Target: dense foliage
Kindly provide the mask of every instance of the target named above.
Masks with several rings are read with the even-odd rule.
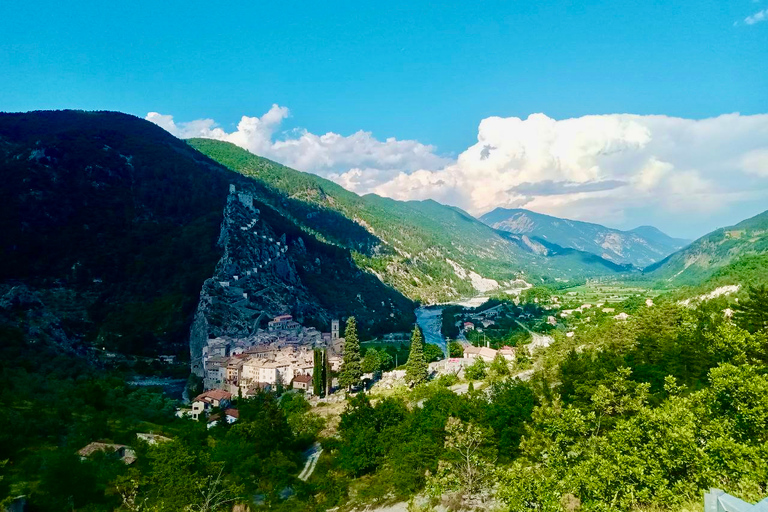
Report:
[[[347,321],[345,329],[345,335],[343,360],[339,374],[339,387],[350,389],[360,384],[363,372],[362,365],[359,339],[357,334],[356,321],[354,317],[349,317]]]
[[[406,364],[406,373],[405,377],[407,382],[411,385],[417,385],[426,382],[428,377],[428,363],[425,357],[424,348],[424,344],[420,328],[419,329],[418,325],[414,327],[411,338],[410,351],[408,360]]]

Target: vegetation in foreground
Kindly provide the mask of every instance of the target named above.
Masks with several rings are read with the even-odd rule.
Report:
[[[51,359],[52,364],[33,365],[19,332],[3,331],[2,433],[0,452],[3,496],[28,495],[32,510],[229,510],[236,501],[279,510],[316,510],[406,500],[419,493],[456,509],[491,500],[505,510],[676,510],[701,498],[702,491],[713,485],[752,502],[768,495],[768,289],[754,287],[730,321],[723,312],[728,305],[723,297],[689,308],[668,301],[641,308],[625,322],[612,319],[580,326],[574,338],[556,334],[556,342],[537,358],[537,371],[529,383],[511,379],[502,368],[486,372],[485,380],[461,395],[448,388],[457,381],[444,377],[386,397],[358,394],[349,398],[336,430],[319,437],[325,423],[305,399],[291,392],[280,397],[267,393],[239,403],[241,422],[208,429],[201,423],[173,418],[173,404],[159,394],[133,389],[108,375],[86,370],[70,360]],[[133,443],[136,431],[160,431],[174,440],[153,446],[139,446],[135,464],[128,466],[106,456],[79,460],[74,451],[93,440]],[[298,480],[303,450],[319,438],[325,450],[308,482]],[[204,503],[214,493],[223,503]]]

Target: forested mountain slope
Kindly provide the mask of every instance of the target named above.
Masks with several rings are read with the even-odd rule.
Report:
[[[213,276],[224,250],[220,242],[230,183],[246,193],[254,182],[228,170],[148,121],[120,113],[61,111],[0,115],[0,261],[0,320],[23,327],[31,342],[45,340],[71,347],[90,345],[131,353],[186,353],[191,318],[197,306],[203,283]],[[252,285],[271,292],[252,295],[250,306],[265,315],[293,312],[308,323],[321,325],[332,317],[354,314],[365,329],[375,324],[384,329],[407,325],[412,319],[412,302],[355,265],[348,250],[321,242],[257,200],[251,216],[288,247],[279,267],[272,265]],[[252,258],[268,257],[259,245],[248,248]],[[358,225],[341,219],[336,222],[342,231]]]
[[[564,247],[589,252],[619,264],[631,264],[642,267],[653,263],[686,245],[690,241],[672,238],[652,226],[643,226],[627,231],[609,228],[598,224],[559,218],[522,209],[498,208],[480,217],[481,221],[497,229],[520,235],[525,235],[538,240],[544,240]]]
[[[230,143],[207,139],[190,139],[190,145],[227,167],[258,181],[259,198],[319,237],[353,250],[357,261],[409,297],[428,302],[436,302],[504,286],[508,282],[522,276],[531,279],[571,278],[609,274],[626,269],[604,261],[597,261],[547,249],[520,237],[510,237],[487,226],[460,209],[442,205],[434,201],[398,201],[373,195],[359,196],[330,181],[315,175],[294,170],[253,154]],[[339,216],[356,221],[357,229],[338,223]]]
[[[733,226],[718,229],[693,242],[687,247],[648,267],[644,271],[648,277],[658,280],[664,285],[697,285],[712,277],[719,272],[737,274],[745,271],[739,262],[746,257],[751,257],[744,260],[746,267],[754,266],[757,259],[753,258],[768,252],[768,210]]]

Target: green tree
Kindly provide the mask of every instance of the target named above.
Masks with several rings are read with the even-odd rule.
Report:
[[[325,351],[324,363],[323,372],[323,394],[327,396],[331,392],[333,379],[333,374],[328,356],[327,355],[327,351]]]
[[[480,380],[486,378],[487,369],[487,365],[482,357],[477,357],[471,365],[465,367],[464,372],[465,377],[469,380]]]
[[[436,345],[429,343],[424,343],[424,358],[427,363],[438,361],[444,359],[444,354],[442,350]]]
[[[315,348],[313,354],[313,394],[320,397],[323,393],[323,386],[324,352],[320,349]]]
[[[457,490],[466,496],[476,493],[488,484],[493,471],[496,453],[492,441],[492,431],[481,427],[471,422],[466,422],[454,417],[449,417],[445,427],[445,457],[441,462],[435,477],[429,480],[427,486],[430,493],[434,495]]]
[[[375,348],[369,348],[366,352],[363,358],[362,363],[362,369],[363,373],[378,373],[381,369],[381,361],[380,354]]]
[[[451,358],[459,358],[463,357],[463,348],[462,344],[456,341],[452,341],[449,345],[449,354]]]
[[[489,367],[487,376],[490,383],[497,382],[502,380],[510,375],[509,363],[501,353],[497,353]]]
[[[412,333],[409,357],[406,367],[406,373],[405,377],[407,382],[412,385],[417,385],[427,381],[428,376],[428,364],[425,359],[424,354],[424,346],[421,332],[417,324]]]
[[[750,286],[748,293],[748,297],[741,301],[737,310],[736,319],[740,326],[752,332],[764,331],[768,330],[768,288],[764,284],[759,286]]]
[[[350,390],[354,386],[359,385],[363,371],[361,362],[360,347],[357,331],[356,322],[354,317],[349,317],[346,324],[345,331],[345,343],[343,361],[340,371],[339,378],[339,385]]]

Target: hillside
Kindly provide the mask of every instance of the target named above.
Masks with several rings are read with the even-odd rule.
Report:
[[[566,248],[571,248],[591,253],[619,264],[630,264],[641,267],[652,264],[686,245],[689,241],[670,237],[652,226],[642,226],[629,231],[623,231],[592,223],[563,219],[522,209],[513,209],[498,208],[480,217],[481,221],[497,229],[553,243]]]
[[[644,269],[646,276],[659,281],[663,286],[697,285],[709,279],[751,275],[751,270],[759,272],[760,256],[768,252],[768,210],[733,226],[718,229],[698,239],[685,248]]]
[[[224,229],[234,222],[224,210],[231,201],[230,183],[246,192],[253,182],[217,164],[150,122],[121,113],[61,111],[0,115],[0,232],[0,321],[22,326],[31,341],[47,341],[79,351],[91,346],[135,354],[173,353],[186,356],[191,321],[206,282],[225,273],[237,273],[240,263],[264,264],[264,270],[248,284],[251,298],[246,302],[254,320],[289,311],[310,325],[325,326],[332,317],[355,314],[364,330],[376,325],[380,329],[402,328],[412,322],[412,302],[354,264],[349,251],[318,240],[257,200],[249,216],[262,231],[283,242],[286,251],[275,258],[261,240],[245,240],[234,254],[225,254]],[[339,230],[357,225],[338,221]],[[216,334],[215,320],[211,319],[211,334]]]
[[[230,143],[207,139],[190,139],[190,145],[223,165],[255,180],[259,198],[319,237],[354,251],[356,261],[411,298],[427,302],[439,302],[500,287],[521,276],[531,279],[570,279],[614,273],[625,269],[605,261],[559,254],[555,258],[539,244],[531,244],[492,229],[461,210],[431,201],[398,201],[373,195],[359,196],[330,181],[315,175],[294,170],[253,154]],[[351,219],[355,221],[354,227],[341,223],[339,219]]]

